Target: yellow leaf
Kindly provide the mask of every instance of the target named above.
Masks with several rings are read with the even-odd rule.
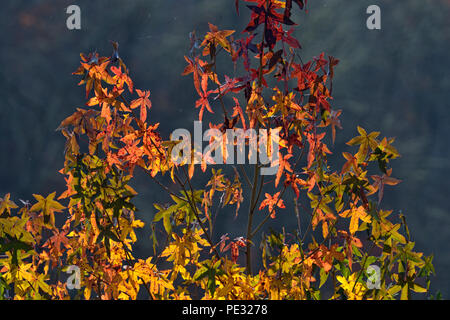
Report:
[[[5,195],[3,199],[1,197],[0,200],[0,216],[4,211],[8,212],[9,216],[11,213],[11,209],[18,208],[18,207],[14,202],[10,200],[10,193],[9,193]]]

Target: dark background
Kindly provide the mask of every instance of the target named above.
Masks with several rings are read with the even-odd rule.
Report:
[[[151,122],[161,122],[161,132],[166,137],[176,128],[190,128],[198,113],[193,107],[197,96],[190,77],[181,77],[189,47],[188,33],[193,30],[203,35],[209,21],[223,29],[236,29],[239,33],[245,26],[250,12],[241,5],[241,17],[236,16],[233,0],[102,0],[90,1],[2,0],[0,19],[0,196],[10,192],[14,201],[32,198],[32,193],[45,194],[64,190],[64,178],[56,172],[63,167],[64,136],[55,131],[60,121],[85,104],[84,89],[77,86],[79,79],[71,75],[79,64],[79,53],[97,51],[102,55],[111,55],[110,39],[119,42],[121,56],[128,66],[137,88],[150,89],[153,107],[149,114]],[[449,168],[450,132],[448,108],[450,95],[449,59],[450,39],[450,0],[410,0],[406,1],[382,0],[309,0],[307,15],[302,11],[293,18],[300,25],[295,35],[304,48],[300,53],[305,61],[324,52],[340,59],[333,85],[333,108],[344,110],[341,118],[344,130],[339,131],[333,152],[338,155],[350,149],[344,143],[356,134],[356,124],[370,131],[381,131],[383,136],[396,137],[396,146],[403,157],[393,163],[395,177],[404,180],[399,186],[386,188],[383,206],[405,213],[418,250],[435,256],[434,262],[437,274],[432,283],[432,293],[439,289],[447,298],[450,293],[450,253],[448,247],[450,236]],[[140,210],[138,217],[149,222],[155,213],[152,203],[161,200],[161,189],[140,175],[133,185],[140,194],[135,202]],[[77,3],[81,8],[81,30],[67,30],[66,25],[66,6]],[[381,7],[382,30],[366,29],[366,8],[373,3]],[[236,236],[243,235],[240,225],[230,217],[218,229]],[[151,254],[151,242],[146,228],[139,243],[139,253],[144,256]],[[280,215],[280,224],[288,221]]]

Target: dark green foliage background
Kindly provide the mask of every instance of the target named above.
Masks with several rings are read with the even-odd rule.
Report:
[[[128,65],[137,88],[151,89],[153,106],[150,115],[151,122],[162,122],[161,131],[167,137],[172,130],[183,127],[190,128],[197,115],[194,105],[196,94],[190,77],[181,77],[189,44],[188,33],[195,29],[199,35],[204,34],[210,21],[221,28],[242,30],[249,14],[241,5],[242,17],[236,17],[232,0],[101,0],[91,1],[7,0],[1,3],[0,24],[0,196],[10,191],[14,200],[32,198],[31,193],[44,194],[65,189],[63,177],[56,173],[63,165],[64,138],[55,129],[62,119],[84,104],[84,88],[75,86],[79,80],[70,74],[78,65],[79,53],[97,50],[101,55],[109,55],[112,49],[109,40],[119,41],[121,55]],[[349,150],[344,143],[355,135],[357,124],[371,131],[381,131],[384,136],[396,136],[396,145],[403,157],[394,163],[394,177],[404,180],[398,187],[386,187],[384,206],[405,212],[418,249],[433,255],[437,276],[432,283],[432,293],[439,289],[447,298],[450,293],[450,253],[448,247],[450,236],[449,170],[450,166],[450,117],[448,112],[450,93],[449,61],[450,37],[450,0],[411,0],[407,1],[381,0],[309,0],[308,13],[297,14],[294,19],[300,25],[296,34],[304,49],[300,52],[304,61],[324,52],[342,60],[336,71],[333,92],[335,109],[342,109],[343,131],[339,131],[333,152],[337,155]],[[141,195],[135,200],[143,220],[151,221],[155,211],[151,203],[161,200],[161,189],[143,177],[138,177],[135,186]],[[66,28],[66,7],[71,4],[80,5],[82,12],[82,30],[72,32]],[[366,28],[366,8],[372,4],[380,5],[382,12],[382,30],[372,32]],[[144,255],[151,254],[151,241],[140,241],[139,251]],[[231,218],[220,229],[229,231],[234,225]],[[278,223],[289,221],[280,210]],[[220,70],[232,76],[233,71],[231,66]]]

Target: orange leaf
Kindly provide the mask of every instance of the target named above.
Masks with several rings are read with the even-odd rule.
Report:
[[[269,195],[271,194],[265,193],[266,199],[261,202],[259,209],[260,210],[267,206],[269,206],[269,213],[271,213],[271,218],[275,218],[275,212],[274,207],[276,206],[280,208],[285,208],[284,202],[281,198],[279,199],[280,192],[278,192],[273,196]]]
[[[144,91],[137,89],[136,88],[136,92],[139,96],[139,98],[132,101],[130,105],[130,109],[134,109],[140,106],[141,107],[140,112],[140,121],[145,122],[147,115],[147,106],[149,109],[153,106],[152,105],[151,101],[148,99],[150,95],[150,91]]]

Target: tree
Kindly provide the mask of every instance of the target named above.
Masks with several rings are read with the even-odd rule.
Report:
[[[36,204],[24,203],[20,210],[7,193],[0,201],[0,250],[3,255],[0,261],[0,296],[4,298],[7,293],[18,299],[60,298],[136,299],[143,289],[151,299],[323,299],[410,299],[411,292],[426,293],[429,285],[429,276],[433,273],[432,258],[415,251],[404,216],[381,208],[385,185],[396,185],[401,181],[393,178],[389,162],[399,156],[391,138],[379,138],[380,132],[369,132],[358,126],[359,135],[348,142],[348,146],[358,146],[356,153],[344,152],[345,165],[334,171],[326,156],[330,153],[327,133],[331,130],[331,144],[335,141],[336,128],[341,128],[340,110],[334,110],[331,103],[334,72],[340,60],[322,53],[306,63],[299,54],[300,43],[291,35],[296,24],[291,18],[294,8],[305,9],[306,1],[248,0],[251,18],[241,38],[235,38],[234,30],[222,30],[210,23],[208,32],[202,39],[191,33],[191,46],[184,75],[191,75],[198,95],[199,120],[219,111],[223,113],[223,122],[209,125],[214,133],[209,139],[217,147],[206,152],[188,144],[180,148],[182,141],[164,140],[158,131],[160,123],[152,123],[148,113],[152,106],[149,90],[136,89],[126,65],[120,57],[116,43],[111,57],[101,57],[97,53],[81,54],[81,65],[74,73],[82,78],[79,84],[86,87],[86,108],[79,108],[58,127],[66,139],[64,168],[60,172],[65,175],[67,190],[56,199],[56,192],[47,196],[35,195]],[[144,259],[134,258],[133,245],[137,241],[136,230],[145,224],[136,217],[137,209],[131,200],[138,194],[130,185],[136,170],[143,170],[172,201],[167,204],[154,204],[157,211],[152,224],[154,255]],[[290,193],[295,197],[294,211],[297,222],[297,230],[267,231],[259,244],[262,267],[255,273],[253,263],[256,236],[265,229],[267,222],[288,211],[284,197]],[[227,234],[217,236],[213,233],[218,211],[231,205],[238,216],[244,203],[248,209],[246,234],[232,238]],[[264,153],[270,161],[252,163],[253,176],[251,180],[242,165],[232,166],[230,156],[245,146],[249,147],[248,160]],[[80,287],[74,296],[58,274],[72,264],[81,270]],[[235,70],[242,76],[220,75],[217,70],[219,54],[228,55]],[[204,188],[196,188],[195,179],[205,173],[210,179]],[[157,231],[161,223],[166,234],[163,245],[158,245]],[[158,179],[167,173],[173,184],[168,186]],[[244,265],[238,262],[242,251],[246,252]],[[230,106],[224,97],[233,97],[234,104]],[[228,132],[235,132],[237,138],[229,139]],[[58,225],[56,215],[65,221]],[[274,173],[267,182],[267,171]],[[371,174],[376,169],[381,171],[380,175]],[[259,132],[242,137],[245,132]],[[300,226],[308,220],[306,230]],[[239,14],[239,0],[235,6]]]

